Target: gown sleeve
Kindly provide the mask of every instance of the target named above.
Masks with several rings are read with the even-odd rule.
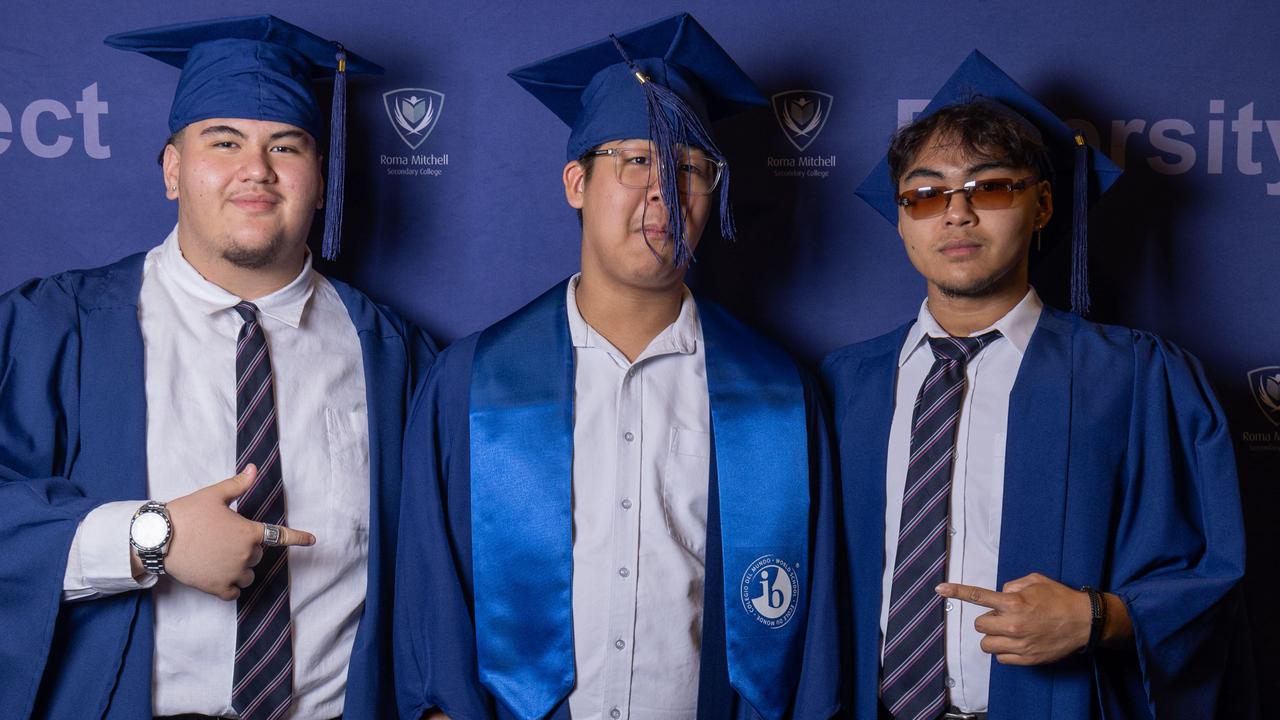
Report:
[[[1243,574],[1244,554],[1243,525],[1234,455],[1226,420],[1198,362],[1192,355],[1149,334],[1134,332],[1134,390],[1121,510],[1114,536],[1115,548],[1110,589],[1124,601],[1132,620],[1142,688],[1130,702],[1145,702],[1147,711],[1158,720],[1213,717],[1237,624],[1241,621],[1237,584]],[[1104,706],[1116,711],[1125,705],[1122,676],[1103,650],[1097,667]]]
[[[810,602],[805,635],[802,666],[792,718],[826,720],[836,713],[840,705],[840,683],[844,675],[841,658],[844,635],[840,628],[845,615],[839,610],[840,589],[839,574],[843,565],[837,557],[836,500],[836,481],[827,402],[817,380],[805,373],[805,388],[809,443],[809,464],[811,476],[811,497],[815,505],[811,513],[810,532],[811,579]]]
[[[441,354],[415,395],[407,426],[396,578],[393,643],[397,702],[402,718],[416,718],[436,707],[453,719],[478,720],[494,716],[491,703],[478,678],[473,617],[469,594],[470,561],[469,508],[463,506],[469,495],[468,421],[469,359],[460,347],[469,343],[463,339]]]
[[[0,296],[0,608],[0,636],[0,706],[20,717],[30,713],[49,653],[58,616],[69,549],[82,518],[104,501],[86,496],[85,491],[69,478],[77,444],[80,335],[76,298],[55,278],[32,281]]]

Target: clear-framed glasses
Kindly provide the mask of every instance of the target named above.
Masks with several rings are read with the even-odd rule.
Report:
[[[677,185],[680,193],[694,195],[708,195],[717,187],[725,166],[725,162],[709,157],[702,150],[682,148],[677,161]],[[610,148],[587,152],[586,156],[613,156],[615,163],[615,177],[623,187],[641,189],[649,188],[656,179],[655,170],[658,162],[649,148]]]
[[[947,211],[953,194],[963,193],[972,208],[979,210],[994,210],[1010,208],[1019,192],[1038,179],[1035,175],[1018,179],[1004,178],[988,178],[971,180],[954,189],[943,186],[926,186],[904,191],[897,196],[897,204],[902,207],[910,218],[917,220],[938,216]]]

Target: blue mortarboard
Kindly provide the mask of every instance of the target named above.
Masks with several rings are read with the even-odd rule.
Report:
[[[323,134],[323,116],[310,85],[313,80],[334,76],[323,255],[330,260],[336,257],[340,242],[345,163],[346,73],[380,74],[384,69],[347,51],[341,46],[273,16],[263,15],[184,23],[111,35],[104,42],[114,48],[142,53],[182,70],[169,117],[170,132],[176,132],[194,122],[218,117],[274,121],[301,127],[318,140]]]
[[[1087,216],[1089,205],[1112,185],[1122,172],[1105,154],[1085,142],[1082,134],[1071,128],[981,53],[975,50],[965,60],[933,98],[919,117],[926,117],[945,107],[975,101],[992,101],[1012,111],[1037,130],[1047,146],[1052,166],[1059,169],[1071,168],[1073,183],[1054,183],[1055,205],[1072,207],[1072,245],[1073,265],[1071,283],[1072,309],[1079,313],[1087,312],[1089,305],[1087,271]],[[882,159],[855,192],[895,226],[899,220],[899,207],[896,201],[897,187],[892,183],[887,159]]]
[[[604,142],[644,137],[654,142],[662,167],[674,167],[678,144],[700,147],[718,160],[724,160],[710,132],[711,122],[768,103],[758,88],[724,50],[691,15],[684,12],[513,70],[509,75],[571,127],[567,156],[571,161]],[[680,239],[673,260],[677,265],[689,258],[681,212],[670,212],[670,236]],[[727,166],[721,185],[721,230],[727,239],[735,235],[728,203],[729,176]],[[662,197],[668,208],[679,207],[675,177],[662,177]]]

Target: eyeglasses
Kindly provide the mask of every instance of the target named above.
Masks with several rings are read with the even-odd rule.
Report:
[[[1017,194],[1026,188],[1028,184],[1037,180],[1037,176],[1028,176],[1017,180],[1006,178],[988,178],[971,180],[954,189],[943,186],[929,186],[916,188],[900,193],[896,201],[905,211],[909,217],[916,220],[925,219],[941,215],[948,209],[953,194],[963,193],[972,208],[978,210],[997,210],[1011,207]]]
[[[677,186],[680,193],[694,195],[708,195],[717,187],[726,163],[710,157],[700,151],[685,149],[680,152],[677,163]],[[612,156],[615,160],[615,175],[619,183],[627,188],[644,189],[650,187],[656,177],[654,169],[658,163],[650,149],[610,148],[587,152],[586,156]]]

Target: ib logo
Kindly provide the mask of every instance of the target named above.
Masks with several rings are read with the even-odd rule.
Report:
[[[403,88],[384,93],[384,105],[388,116],[397,133],[411,150],[416,150],[433,130],[439,119],[443,108],[444,94],[436,91],[420,88]]]
[[[1275,425],[1280,426],[1280,366],[1271,366],[1254,369],[1248,373],[1249,383],[1256,403],[1266,419]]]
[[[794,567],[775,555],[764,555],[752,562],[743,576],[741,584],[741,598],[745,611],[756,620],[767,627],[775,629],[785,626],[793,617],[798,604],[798,576]]]
[[[790,90],[772,95],[772,106],[777,120],[786,137],[800,152],[804,152],[809,145],[814,141],[822,130],[829,116],[834,96],[822,92],[810,90]]]

